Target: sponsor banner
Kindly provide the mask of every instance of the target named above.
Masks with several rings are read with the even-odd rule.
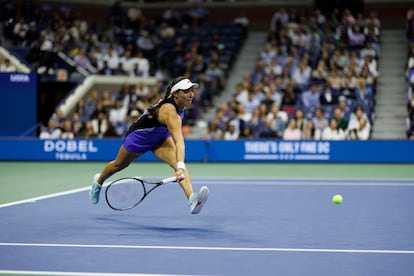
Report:
[[[316,162],[325,163],[329,162],[344,163],[414,163],[414,142],[406,140],[392,141],[296,141],[270,140],[249,140],[227,141],[217,140],[208,142],[201,140],[186,140],[186,161],[199,162],[302,162]],[[0,139],[0,160],[43,161],[108,161],[114,159],[122,142],[122,139],[93,139],[55,140],[23,139]],[[158,161],[152,153],[148,153],[137,160],[142,161]]]
[[[114,159],[122,143],[122,139],[81,139],[65,140],[61,139],[53,140],[27,139],[0,139],[0,160],[17,160],[28,161],[32,160],[47,161],[108,161]],[[188,141],[186,144],[186,152],[187,160],[196,161],[204,161],[206,150],[205,142],[201,141]],[[146,161],[157,161],[158,159],[150,152],[139,158],[139,160]]]
[[[410,163],[414,162],[414,142],[406,140],[390,141],[315,141],[257,140],[238,140],[236,141],[210,141],[208,147],[209,151],[208,155],[209,161],[218,162],[319,162],[355,162],[386,163],[390,162],[403,163]]]

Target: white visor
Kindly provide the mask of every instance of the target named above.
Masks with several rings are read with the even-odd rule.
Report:
[[[179,90],[186,90],[191,88],[192,87],[198,88],[199,86],[199,84],[197,83],[193,83],[188,79],[183,79],[174,85],[171,89],[171,93],[172,93]]]

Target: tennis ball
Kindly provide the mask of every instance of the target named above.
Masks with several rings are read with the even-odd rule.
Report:
[[[343,197],[341,195],[337,194],[333,196],[332,199],[333,203],[336,204],[341,204],[343,201]]]

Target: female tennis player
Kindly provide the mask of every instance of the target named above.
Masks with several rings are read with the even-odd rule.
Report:
[[[169,164],[175,171],[175,175],[188,200],[191,214],[196,214],[200,212],[208,197],[209,191],[207,187],[202,187],[198,193],[193,191],[192,182],[188,171],[185,165],[185,148],[184,139],[182,131],[182,121],[184,117],[184,110],[191,107],[194,95],[193,89],[199,87],[199,85],[184,77],[177,77],[167,86],[164,98],[144,112],[129,128],[121,146],[115,159],[107,163],[100,174],[94,176],[93,183],[90,193],[90,199],[94,204],[98,203],[101,189],[105,180],[117,172],[124,169],[133,161],[141,156],[148,151],[152,151],[157,158]]]

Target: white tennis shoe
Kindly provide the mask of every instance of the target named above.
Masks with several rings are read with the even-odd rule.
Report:
[[[102,187],[102,185],[99,185],[97,182],[98,179],[100,175],[99,173],[94,175],[92,187],[91,187],[89,195],[90,199],[93,204],[97,204],[99,201],[100,192]]]
[[[209,191],[208,187],[204,186],[203,186],[197,194],[197,192],[193,192],[190,197],[189,199],[190,213],[193,214],[198,214],[201,210],[204,204],[207,200],[208,199]]]

